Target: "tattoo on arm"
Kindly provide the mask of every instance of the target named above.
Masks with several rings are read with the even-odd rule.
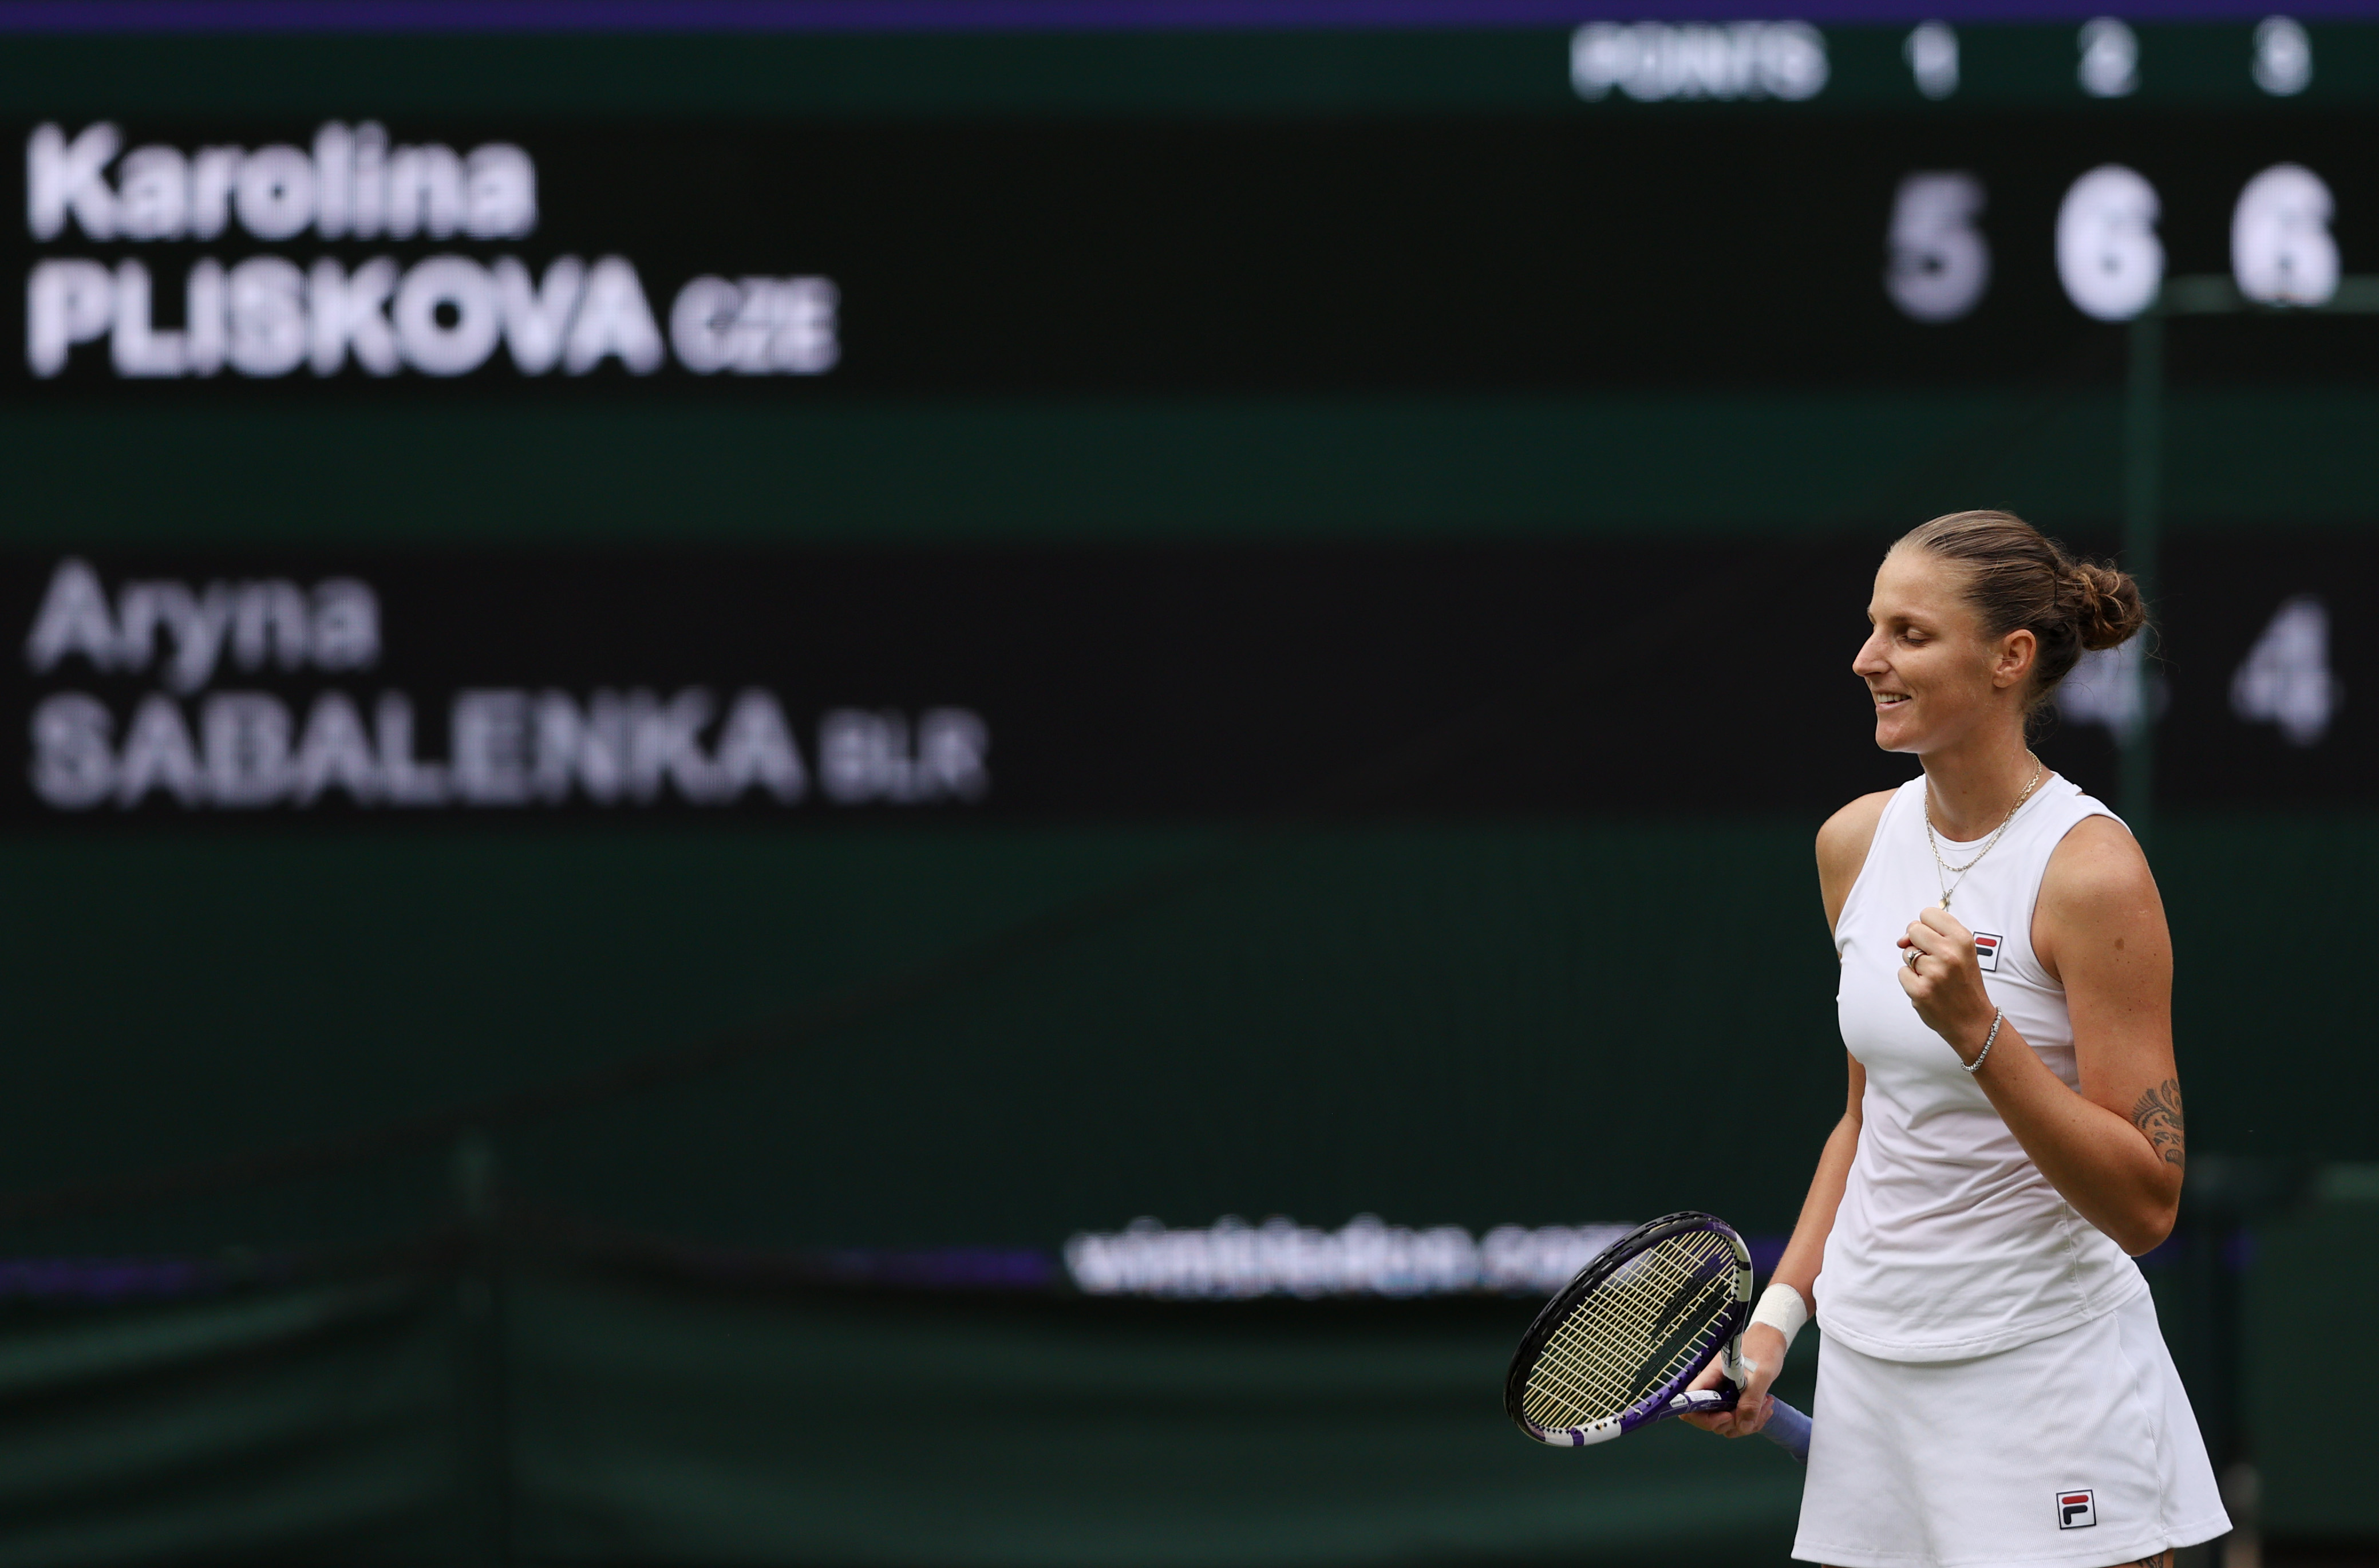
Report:
[[[2185,1135],[2181,1094],[2177,1079],[2167,1079],[2161,1086],[2144,1092],[2131,1111],[2132,1121],[2166,1162],[2177,1166],[2185,1164]]]

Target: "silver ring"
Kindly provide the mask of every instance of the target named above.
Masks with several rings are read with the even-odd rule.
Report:
[[[1914,969],[1923,955],[1922,951],[1912,946],[1905,958],[1904,962],[1907,967]]]

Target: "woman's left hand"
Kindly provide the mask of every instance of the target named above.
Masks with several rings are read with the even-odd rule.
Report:
[[[1774,1404],[1768,1392],[1781,1366],[1787,1347],[1781,1333],[1770,1324],[1754,1323],[1744,1333],[1741,1346],[1746,1381],[1735,1408],[1711,1415],[1689,1414],[1679,1417],[1687,1423],[1728,1438],[1738,1438],[1760,1431],[1772,1413]],[[1714,1359],[1687,1385],[1689,1391],[1717,1389],[1725,1384],[1724,1357]]]
[[[1996,1011],[1982,981],[1973,933],[1946,911],[1933,906],[1923,911],[1897,944],[1904,957],[1897,976],[1923,1021],[1949,1043],[1962,1061],[1970,1062],[1980,1050]],[[1912,952],[1917,958],[1913,967],[1906,959]]]

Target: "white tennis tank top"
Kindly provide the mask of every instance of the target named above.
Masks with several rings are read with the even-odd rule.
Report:
[[[1890,800],[1837,924],[1839,1024],[1847,1048],[1866,1068],[1862,1128],[1842,1202],[1826,1245],[1816,1312],[1824,1333],[1872,1357],[1904,1361],[1952,1360],[1993,1353],[2045,1337],[2112,1311],[2146,1289],[2143,1274],[2115,1242],[2081,1217],[2036,1168],[1949,1044],[1922,1021],[1898,982],[1899,938],[1921,911],[1939,900],[1941,883],[1925,830],[1925,780],[1920,774]],[[2016,814],[1999,842],[1955,885],[1950,911],[1974,932],[1987,992],[2028,1044],[2070,1089],[2079,1082],[2064,990],[2044,971],[2029,940],[2039,890],[2051,854],[2074,825],[2112,812],[2061,777],[2050,777]],[[1940,853],[1951,865],[1970,862],[1983,844],[1940,841]]]

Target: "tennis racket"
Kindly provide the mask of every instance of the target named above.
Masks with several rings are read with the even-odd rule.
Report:
[[[1735,1407],[1741,1379],[1740,1335],[1749,1318],[1753,1277],[1747,1248],[1733,1228],[1708,1213],[1683,1211],[1640,1225],[1598,1255],[1540,1311],[1522,1340],[1506,1376],[1505,1411],[1533,1439],[1552,1445],[1590,1446],[1675,1415],[1720,1413]],[[1811,1426],[1807,1416],[1777,1400],[1761,1432],[1805,1464]],[[1728,1386],[1687,1393],[1685,1385],[1722,1354]]]

